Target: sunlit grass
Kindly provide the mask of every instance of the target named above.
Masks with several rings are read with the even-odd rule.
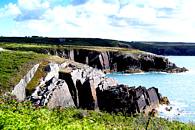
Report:
[[[191,130],[195,129],[195,126],[192,124],[186,124],[175,121],[174,122],[170,122],[164,119],[160,118],[149,117],[141,115],[138,115],[134,117],[130,116],[124,116],[120,114],[116,115],[117,114],[111,114],[104,112],[90,111],[72,108],[67,109],[59,108],[51,110],[47,109],[48,108],[43,108],[32,106],[30,102],[18,102],[12,97],[0,97],[0,129],[22,129],[27,130],[25,129],[55,130],[74,130],[72,129],[79,130],[98,130],[115,129],[142,130],[146,130],[144,129],[153,130]]]
[[[144,53],[146,52],[135,49],[124,48],[116,47],[110,47],[94,46],[83,46],[82,43],[77,45],[52,45],[46,44],[48,45],[42,44],[32,44],[34,43],[29,44],[25,43],[21,44],[20,42],[20,44],[16,43],[0,43],[0,47],[7,49],[14,50],[29,51],[40,52],[38,53],[43,52],[45,51],[43,50],[61,50],[68,49],[66,50],[77,49],[79,50],[80,49],[86,50],[97,51],[105,52],[108,51],[117,52],[134,53],[132,54],[136,53],[137,54]]]
[[[0,93],[4,92],[13,88],[13,87],[32,67],[42,59],[47,57],[47,55],[43,55],[32,52],[11,51],[10,51],[1,51],[0,54]]]

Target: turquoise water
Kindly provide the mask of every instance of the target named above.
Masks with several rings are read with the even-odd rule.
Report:
[[[169,60],[173,62],[178,66],[183,67],[183,66],[189,69],[189,71],[188,72],[175,74],[161,73],[152,72],[135,74],[123,74],[117,73],[109,74],[106,76],[114,78],[120,83],[127,84],[130,86],[137,86],[141,85],[147,87],[147,88],[152,87],[154,86],[158,88],[160,93],[164,96],[168,97],[171,103],[172,110],[169,112],[164,110],[164,107],[161,106],[159,109],[159,115],[162,117],[167,118],[171,120],[178,120],[184,122],[195,122],[195,56],[168,56]]]

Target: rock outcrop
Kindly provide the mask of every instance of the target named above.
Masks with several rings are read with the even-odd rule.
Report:
[[[69,49],[66,49],[62,50],[46,50],[42,51],[50,54],[55,55],[56,55],[70,59],[80,63],[86,64],[92,67],[103,70],[105,72],[118,72],[135,73],[140,72],[155,71],[173,73],[183,72],[187,71],[187,69],[183,67],[183,68],[178,67],[173,63],[170,62],[167,58],[150,53],[142,52],[128,52],[108,51],[101,51],[97,50],[97,51],[93,50],[79,49],[75,49],[67,50]]]
[[[114,80],[110,78],[105,77],[105,74],[101,70],[95,69],[86,65],[82,64],[69,60],[68,59],[65,63],[61,64],[53,63],[49,63],[44,69],[46,75],[40,79],[40,82],[38,86],[35,86],[35,91],[28,97],[26,99],[31,100],[35,105],[40,106],[47,106],[48,108],[63,107],[61,108],[69,107],[73,107],[91,110],[101,110],[111,112],[120,112],[124,114],[146,113],[147,114],[154,109],[158,107],[161,97],[157,89],[153,87],[153,88],[146,89],[145,87],[131,87],[124,85],[120,85]],[[20,97],[16,96],[21,99],[24,99],[24,97]],[[25,93],[25,90],[20,92]],[[18,89],[17,85],[15,89]]]
[[[36,72],[39,66],[39,64],[36,64],[25,76],[21,79],[19,83],[15,86],[13,92],[12,90],[12,94],[14,94],[17,98],[19,100],[24,100],[26,97],[26,93],[25,89],[27,85],[31,80],[34,76],[34,75]]]
[[[110,112],[116,112],[114,113],[121,112],[124,114],[144,113],[148,114],[151,110],[157,107],[158,107],[160,98],[161,98],[159,92],[158,94],[158,89],[154,88],[155,87],[147,89],[145,87],[141,87],[141,86],[137,88],[133,87],[129,87],[125,85],[118,85],[116,86],[104,91],[99,91],[98,89],[98,98],[101,102],[99,103],[100,109]]]

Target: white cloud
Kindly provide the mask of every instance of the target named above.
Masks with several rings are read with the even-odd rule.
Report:
[[[26,10],[30,10],[41,9],[39,8],[46,9],[50,7],[48,6],[50,6],[48,1],[46,0],[18,0],[18,6],[22,9]]]
[[[9,3],[9,4],[5,6],[5,7],[0,9],[0,17],[11,17],[9,16],[13,17],[18,15],[22,13],[21,12],[17,5],[12,3]]]
[[[147,0],[151,2],[147,3],[150,4],[148,5],[154,8],[169,8],[176,9],[180,1],[181,0]]]
[[[54,37],[59,36],[64,37],[68,36],[77,37],[96,37],[116,39],[125,40],[162,40],[177,41],[181,40],[183,41],[188,40],[195,41],[193,34],[195,33],[195,14],[192,12],[195,12],[195,7],[194,9],[195,2],[192,0],[140,0],[133,1],[127,0],[89,0],[80,4],[74,5],[60,4],[54,5],[54,3],[59,3],[64,1],[61,0],[17,0],[19,1],[15,4],[10,3],[0,10],[0,17],[2,18],[11,17],[17,20],[15,22],[17,26],[11,30],[12,34],[17,35],[33,35],[52,36]]]
[[[145,23],[151,23],[152,25],[152,21],[153,23],[156,17],[156,11],[152,8],[147,7],[143,8],[137,7],[136,5],[132,5],[131,4],[124,6],[120,11],[120,12],[118,16],[121,17],[135,19],[137,19]]]

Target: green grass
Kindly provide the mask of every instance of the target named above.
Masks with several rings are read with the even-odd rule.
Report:
[[[144,130],[147,128],[149,130],[187,130],[191,130],[195,129],[195,126],[192,124],[186,124],[174,121],[175,122],[171,122],[164,119],[151,117],[151,118],[148,124],[149,117],[139,115],[135,117],[129,117],[120,115],[105,113],[107,112],[100,112],[83,110],[71,108],[67,109],[63,109],[61,108],[50,110],[46,108],[38,108],[30,104],[30,102],[18,102],[12,97],[0,97],[0,129],[8,130],[16,130],[14,129],[27,130],[35,129],[44,130],[74,130],[72,129],[79,130],[102,130],[111,129]]]
[[[17,129],[26,130],[36,129],[45,130],[76,129],[81,130],[85,129],[88,130],[98,130],[115,129],[142,130],[146,129],[154,130],[158,129],[167,130],[186,130],[191,130],[195,129],[195,125],[191,123],[187,124],[182,123],[177,121],[171,122],[161,118],[157,118],[151,117],[149,121],[149,117],[139,115],[135,117],[130,117],[102,112],[89,111],[72,108],[66,109],[61,109],[61,108],[50,110],[46,108],[42,108],[34,106],[29,102],[17,102],[11,95],[6,97],[0,97],[0,129],[9,130],[13,130]],[[140,53],[140,51],[135,50],[131,50],[119,48],[110,48],[79,46],[62,46],[50,45],[20,44],[2,44],[1,42],[0,47],[13,50],[23,50],[21,51],[4,51],[0,52],[0,93],[3,93],[12,89],[15,84],[31,69],[33,65],[41,61],[50,60],[61,63],[65,61],[58,57],[53,57],[32,52],[30,51],[41,51],[44,49],[63,49],[67,48],[71,49],[75,48],[80,49],[92,49],[102,51],[106,51],[111,50],[116,51],[123,50],[123,52]],[[33,90],[32,86],[36,86],[38,80],[42,75],[42,69],[38,68],[41,70],[36,73],[34,77],[27,87],[29,91]],[[83,112],[87,116],[81,116]],[[44,67],[44,61],[43,64]]]
[[[13,86],[17,84],[20,80],[32,67],[34,65],[40,61],[38,60],[44,59],[42,58],[48,57],[45,55],[37,54],[33,52],[29,52],[11,51],[1,51],[0,54],[0,93],[7,91],[14,87]]]
[[[46,44],[48,45],[42,44],[38,44],[34,43],[33,45],[33,43],[29,44],[25,43],[0,43],[0,47],[4,48],[5,49],[13,50],[28,51],[33,51],[38,53],[42,53],[46,50],[63,50],[67,49],[66,50],[76,49],[80,50],[79,49],[95,51],[99,51],[103,52],[108,51],[117,52],[121,52],[137,54],[144,53],[144,51],[141,51],[136,49],[132,49],[116,47],[110,47],[94,46],[82,46],[82,43],[77,45],[52,45]]]

